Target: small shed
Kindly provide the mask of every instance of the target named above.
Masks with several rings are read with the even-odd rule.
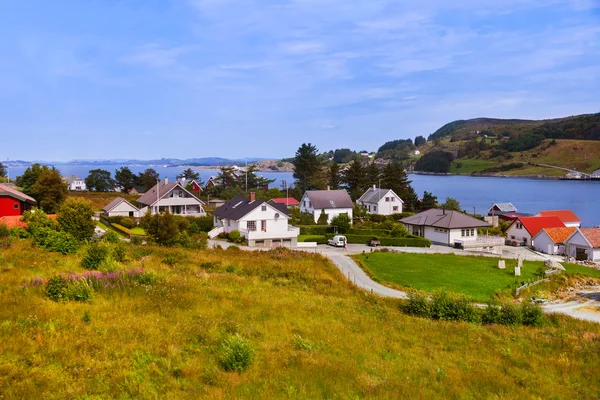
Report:
[[[108,217],[117,216],[123,216],[127,217],[140,218],[140,213],[139,209],[130,203],[126,199],[119,197],[113,200],[107,205],[103,209],[103,214]]]

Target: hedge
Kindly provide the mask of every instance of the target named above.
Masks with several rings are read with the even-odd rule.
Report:
[[[299,226],[301,235],[322,235],[331,234],[335,233],[334,227],[327,225],[302,225],[304,226]]]
[[[391,230],[377,229],[370,229],[364,228],[366,229],[358,228],[352,228],[347,232],[348,234],[361,235],[386,236],[391,236]]]
[[[381,245],[386,246],[409,247],[431,247],[431,242],[427,239],[419,237],[413,238],[405,238],[383,237],[371,235],[361,235],[347,234],[343,236],[346,236],[348,243],[355,244],[367,244],[374,239],[379,240]],[[330,238],[334,236],[330,235],[327,237]]]
[[[113,229],[114,229],[125,235],[130,238],[135,237],[133,236],[141,237],[145,237],[142,235],[140,235],[127,228],[126,228],[121,225],[114,223],[110,225]]]
[[[322,235],[300,235],[299,234],[297,242],[315,242],[318,244],[327,244],[327,240],[326,236]]]

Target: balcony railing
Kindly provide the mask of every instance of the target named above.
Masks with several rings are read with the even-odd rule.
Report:
[[[474,240],[455,240],[455,243],[459,241],[464,249],[473,248],[491,247],[500,246],[504,245],[505,241],[504,237],[496,236],[487,236],[483,235],[478,237]]]
[[[300,229],[296,227],[292,226],[288,226],[287,231],[277,231],[273,230],[267,231],[255,230],[257,231],[250,231],[246,229],[239,229],[240,233],[249,240],[256,240],[276,238],[293,238],[298,236]]]

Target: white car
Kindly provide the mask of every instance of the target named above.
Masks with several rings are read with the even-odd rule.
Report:
[[[345,236],[337,235],[330,239],[328,241],[328,245],[334,246],[337,247],[343,247],[347,241],[346,237]]]

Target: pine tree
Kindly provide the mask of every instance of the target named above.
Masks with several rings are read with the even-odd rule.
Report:
[[[379,180],[381,176],[381,170],[374,160],[367,166],[366,171],[366,182],[367,188],[370,186],[375,185],[379,185]]]
[[[328,171],[328,184],[330,188],[330,189],[335,190],[340,189],[341,185],[341,177],[339,164],[337,162],[333,161],[330,165]]]
[[[349,193],[351,198],[354,200],[358,199],[363,193],[366,189],[367,185],[366,174],[366,170],[362,164],[362,160],[355,158],[348,168],[342,174],[342,179]]]
[[[321,163],[318,158],[318,151],[315,145],[303,143],[296,152],[293,162],[294,168],[294,172],[293,176],[296,181],[296,185],[303,193],[307,190],[324,189],[325,177]]]
[[[181,179],[183,178],[188,181],[190,181],[194,180],[200,185],[201,185],[199,172],[195,172],[190,168],[185,169],[181,174],[177,175],[176,179]]]
[[[407,211],[414,211],[418,205],[418,197],[411,185],[411,183],[402,164],[397,162],[395,163],[388,163],[383,167],[381,175],[381,187],[387,189],[393,190],[404,202],[404,209]]]

